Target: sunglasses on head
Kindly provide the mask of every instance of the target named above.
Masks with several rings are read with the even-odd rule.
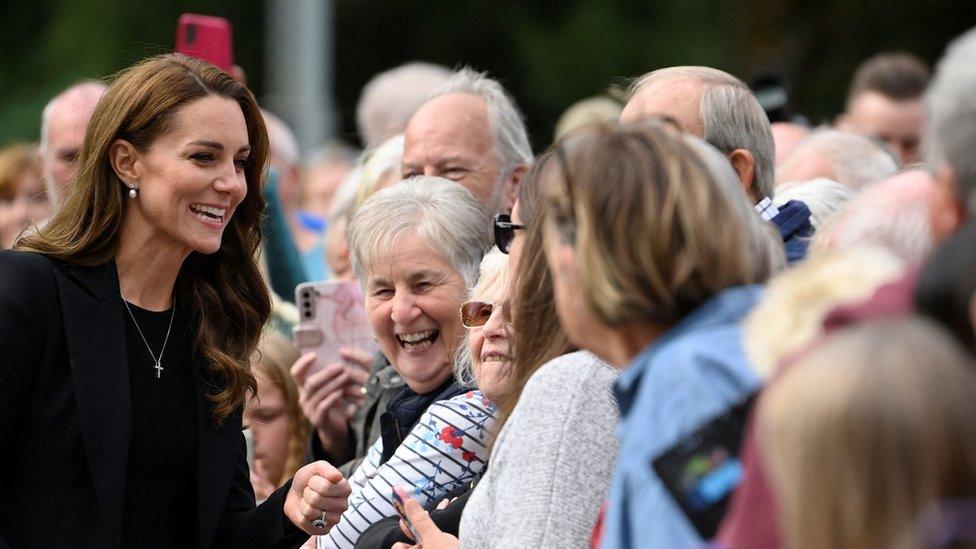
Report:
[[[461,305],[460,309],[462,325],[467,328],[481,327],[488,321],[491,316],[494,309],[494,304],[486,302],[470,301]],[[511,323],[511,313],[509,301],[506,301],[499,305],[501,307],[503,318],[507,323]]]
[[[514,238],[514,230],[523,230],[527,227],[525,225],[512,223],[509,214],[497,214],[494,218],[494,236],[496,245],[502,253],[508,254],[510,245]]]

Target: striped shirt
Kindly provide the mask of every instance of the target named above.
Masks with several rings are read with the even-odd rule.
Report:
[[[380,466],[382,439],[377,440],[370,448],[365,459],[349,480],[352,490],[347,509],[336,526],[326,535],[317,537],[317,549],[352,548],[361,534],[370,526],[383,518],[396,515],[391,501],[392,487],[399,486],[424,507],[438,502],[450,491],[477,478],[483,471],[487,458],[485,444],[496,418],[494,405],[479,391],[471,391],[450,399],[433,403],[426,411],[390,460]]]

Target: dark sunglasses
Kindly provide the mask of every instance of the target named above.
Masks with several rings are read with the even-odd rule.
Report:
[[[461,305],[460,310],[462,325],[467,328],[481,327],[488,321],[491,316],[494,309],[494,304],[485,302],[474,301],[470,301]],[[510,303],[506,301],[500,304],[503,318],[508,324],[512,322]]]
[[[514,230],[523,230],[527,227],[525,225],[512,223],[509,214],[497,214],[494,218],[494,236],[496,245],[502,253],[509,254],[509,247],[515,236]]]

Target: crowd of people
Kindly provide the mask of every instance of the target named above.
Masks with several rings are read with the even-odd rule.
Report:
[[[881,53],[865,61],[853,75],[843,114],[819,127],[772,110],[738,77],[704,65],[661,68],[635,78],[628,92],[584,99],[563,114],[552,144],[534,153],[517,102],[498,81],[477,70],[412,62],[378,74],[365,86],[355,115],[364,151],[336,142],[304,160],[288,124],[260,107],[240,77],[179,53],[148,58],[105,82],[83,81],[53,98],[40,115],[40,144],[15,143],[0,150],[0,249],[0,296],[0,547],[274,547],[357,548],[536,547],[907,548],[976,546],[976,222],[976,34],[976,28],[951,42],[933,70],[909,53]],[[378,350],[342,346],[329,361],[290,336],[310,319],[296,302],[296,286],[314,281],[354,281]]]

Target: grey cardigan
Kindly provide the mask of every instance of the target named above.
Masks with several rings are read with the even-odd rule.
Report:
[[[461,547],[468,548],[587,547],[599,510],[607,495],[618,447],[614,431],[619,415],[611,388],[619,373],[590,353],[576,352],[558,357],[544,365],[532,376],[498,438],[491,454],[487,471],[471,496],[463,513],[460,526]]]

